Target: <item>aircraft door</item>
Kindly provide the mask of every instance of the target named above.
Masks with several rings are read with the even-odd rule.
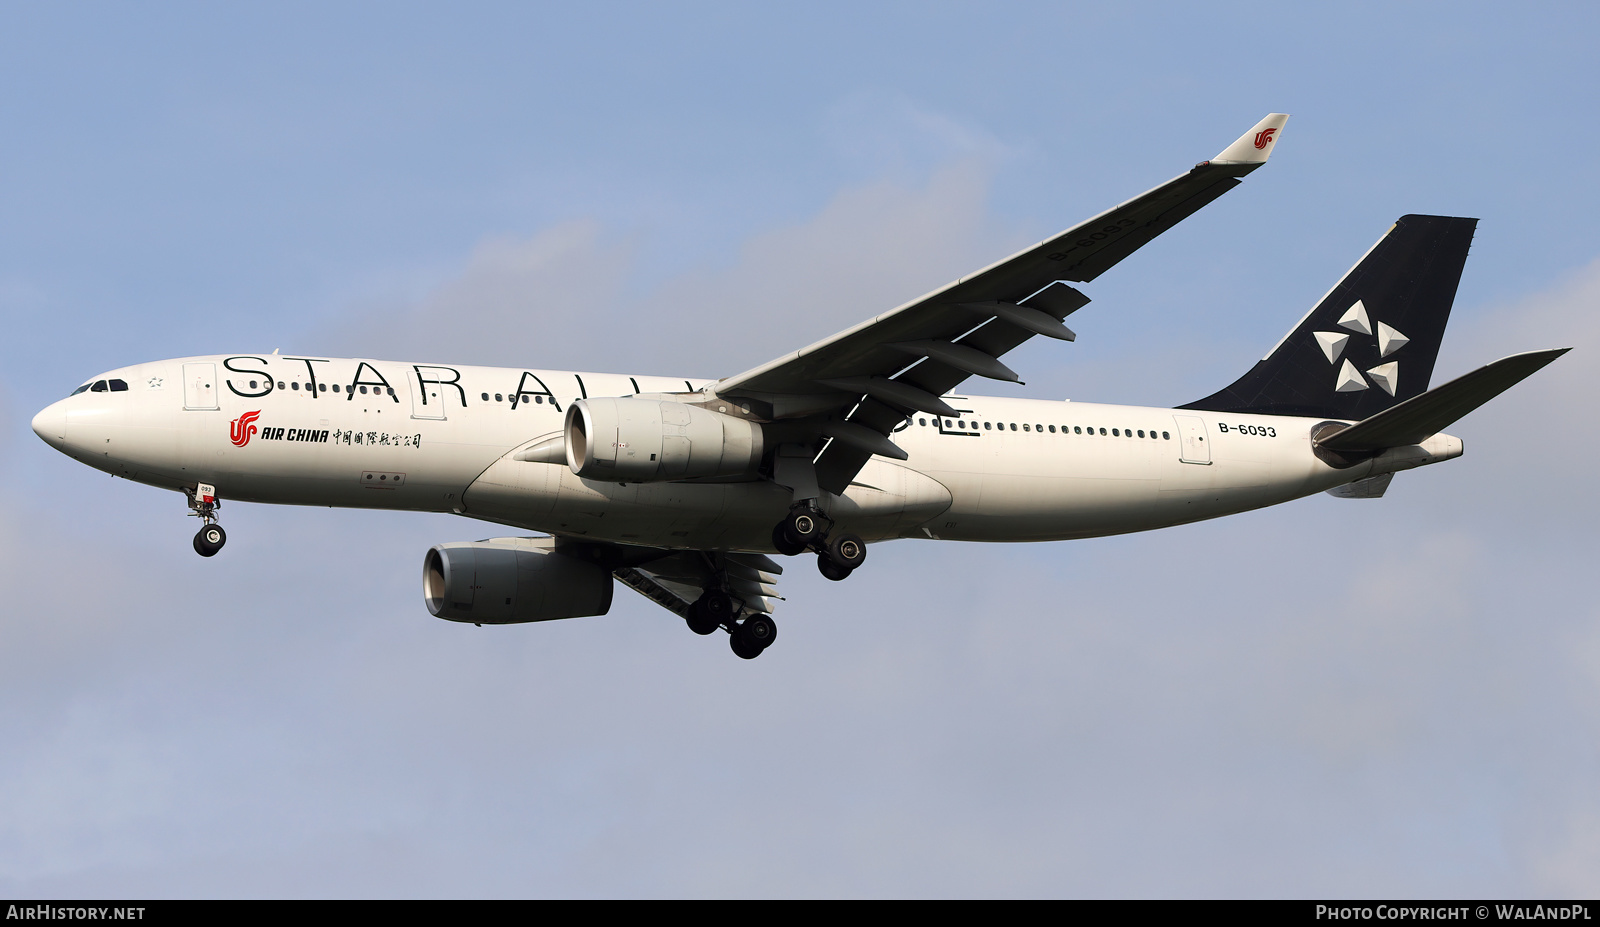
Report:
[[[459,375],[454,369],[428,366],[415,366],[407,371],[412,401],[411,418],[425,420],[447,420],[447,404],[454,400],[455,393],[459,391]],[[464,406],[464,394],[461,402]]]
[[[1209,445],[1206,440],[1206,430],[1204,420],[1198,416],[1186,415],[1175,415],[1174,419],[1177,425],[1180,439],[1180,460],[1186,463],[1209,465],[1212,461]]]
[[[215,410],[219,408],[217,404],[216,377],[216,365],[212,363],[188,363],[183,365],[184,387],[184,409],[189,410]]]

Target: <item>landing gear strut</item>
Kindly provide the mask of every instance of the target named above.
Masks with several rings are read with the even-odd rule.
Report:
[[[200,555],[208,558],[214,556],[226,544],[226,533],[217,522],[215,512],[220,505],[215,495],[215,488],[208,484],[200,483],[194,490],[184,489],[192,515],[201,518],[203,522],[202,528],[194,537],[193,544],[195,551]]]

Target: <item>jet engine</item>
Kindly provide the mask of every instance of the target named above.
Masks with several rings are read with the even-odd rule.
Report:
[[[612,604],[613,576],[605,567],[560,553],[552,538],[499,538],[476,542],[454,542],[433,546],[424,557],[424,596],[429,613],[446,620],[484,624],[505,624],[604,615]]]
[[[564,421],[568,467],[580,477],[616,482],[643,482],[743,475],[756,472],[763,453],[763,435],[759,424],[699,407],[676,402],[637,398],[588,398],[571,404]]]

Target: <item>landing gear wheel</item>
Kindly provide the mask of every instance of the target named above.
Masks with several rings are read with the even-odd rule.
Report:
[[[760,644],[750,639],[736,626],[730,636],[730,646],[734,653],[742,659],[749,660],[754,659],[762,653],[764,649]]]
[[[841,567],[828,557],[827,552],[818,554],[818,567],[821,574],[829,580],[840,581],[848,578],[852,570],[846,567]]]
[[[733,604],[731,599],[720,591],[708,590],[691,606],[686,622],[690,630],[699,635],[708,635],[717,630],[721,625],[730,620],[733,613]]]
[[[194,538],[193,545],[196,552],[203,557],[212,557],[225,545],[226,535],[220,525],[209,524],[202,527]]]
[[[853,534],[846,533],[832,536],[828,541],[825,550],[826,557],[836,565],[850,571],[860,567],[864,562],[866,554],[865,544],[860,537]]]
[[[804,550],[821,538],[823,525],[819,517],[810,509],[803,507],[798,507],[791,510],[779,526],[790,546],[798,546],[800,550]]]
[[[789,536],[784,523],[780,523],[774,527],[772,535],[772,542],[775,549],[784,556],[792,556],[802,553],[806,548],[806,544],[792,540]]]
[[[749,642],[754,644],[763,650],[772,645],[776,638],[777,631],[775,622],[769,616],[762,614],[758,614],[748,617],[738,628],[738,632]]]

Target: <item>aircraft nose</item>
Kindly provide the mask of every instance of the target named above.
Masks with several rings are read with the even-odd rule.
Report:
[[[40,411],[32,420],[33,431],[42,439],[51,446],[59,448],[63,446],[66,440],[66,412],[62,401],[58,401]]]

